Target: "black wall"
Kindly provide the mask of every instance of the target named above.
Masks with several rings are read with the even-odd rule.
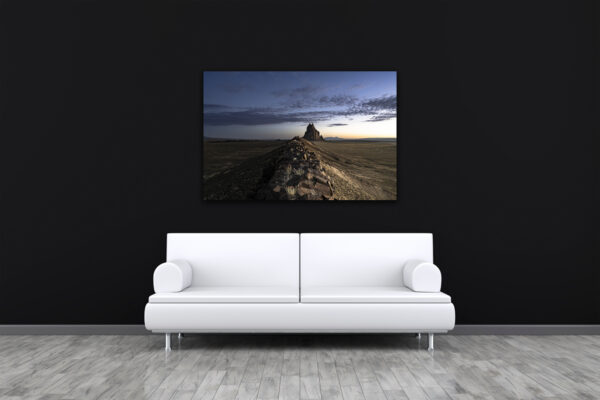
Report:
[[[73,5],[13,0],[0,2],[1,191],[0,196],[0,323],[143,323],[143,307],[152,291],[152,270],[164,258],[166,232],[434,232],[435,257],[444,274],[444,290],[453,295],[459,324],[508,323],[600,323],[599,202],[595,115],[595,13],[593,2],[547,1],[410,1],[213,1],[176,3],[81,1]],[[201,70],[220,69],[398,69],[400,78],[399,159],[399,201],[390,203],[205,203],[200,199]]]

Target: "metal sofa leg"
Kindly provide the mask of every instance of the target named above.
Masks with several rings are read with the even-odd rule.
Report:
[[[428,351],[434,351],[434,333],[428,333]]]
[[[171,334],[169,333],[165,333],[165,351],[171,351]]]

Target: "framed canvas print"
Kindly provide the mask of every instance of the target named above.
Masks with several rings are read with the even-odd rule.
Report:
[[[202,195],[204,200],[279,201],[394,201],[397,197],[397,71],[204,71],[203,76],[203,150]]]

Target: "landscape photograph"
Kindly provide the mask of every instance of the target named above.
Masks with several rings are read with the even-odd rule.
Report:
[[[277,201],[395,201],[397,197],[397,71],[204,71],[203,76],[203,146],[202,195],[204,200]]]

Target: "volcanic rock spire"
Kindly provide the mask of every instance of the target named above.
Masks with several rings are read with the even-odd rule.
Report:
[[[324,140],[320,133],[315,127],[313,123],[309,123],[309,124],[303,138],[307,140],[314,141],[322,141]]]

